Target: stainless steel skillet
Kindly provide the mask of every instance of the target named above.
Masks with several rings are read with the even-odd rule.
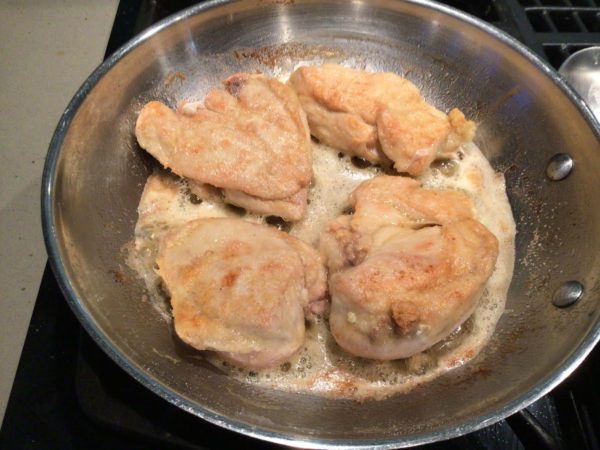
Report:
[[[356,0],[245,0],[237,2],[211,1],[174,15],[138,36],[103,63],[82,86],[63,115],[50,146],[43,179],[43,227],[50,260],[66,298],[88,332],[108,354],[141,383],[179,407],[221,426],[263,439],[305,447],[353,447],[390,448],[445,439],[483,427],[531,403],[566,377],[600,339],[599,303],[600,223],[599,193],[600,145],[597,125],[587,108],[554,72],[513,39],[470,16],[428,1]],[[405,395],[361,403],[285,393],[248,386],[226,377],[179,346],[158,314],[142,301],[143,287],[126,268],[122,247],[132,238],[139,196],[152,165],[136,145],[133,129],[137,112],[145,101],[158,98],[173,105],[180,98],[201,98],[208,89],[233,72],[260,70],[271,74],[291,70],[299,61],[316,61],[341,59],[374,70],[387,70],[403,74],[421,87],[426,97],[441,109],[458,106],[480,124],[476,140],[497,169],[505,173],[518,228],[516,269],[505,313],[494,338],[481,355],[467,365]],[[562,310],[551,304],[554,290],[570,279],[580,281],[586,289],[580,301]],[[574,171],[562,181],[550,181],[546,175],[547,162],[555,153],[567,153],[575,159]]]

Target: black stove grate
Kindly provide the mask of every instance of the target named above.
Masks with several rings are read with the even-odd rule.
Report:
[[[535,45],[555,68],[559,68],[566,58],[575,52],[600,42],[600,0],[518,0],[530,28],[529,32],[535,41]]]

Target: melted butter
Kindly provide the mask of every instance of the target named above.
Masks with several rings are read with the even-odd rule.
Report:
[[[468,361],[477,355],[489,340],[502,313],[513,272],[515,225],[505,189],[504,179],[501,174],[494,172],[486,158],[474,144],[466,144],[461,149],[463,157],[452,175],[434,168],[429,170],[419,179],[425,186],[434,189],[457,189],[469,193],[474,199],[477,217],[499,240],[499,254],[495,270],[473,315],[447,338],[426,351],[404,360],[380,362],[350,356],[338,346],[329,331],[327,319],[320,319],[308,324],[304,346],[291,360],[271,370],[251,371],[235,367],[206,352],[205,357],[213,364],[232,376],[245,382],[287,391],[304,392],[325,396],[362,399],[371,398],[383,398],[396,393],[405,392],[420,384],[427,382]],[[149,179],[138,209],[140,214],[136,228],[135,245],[130,254],[130,264],[145,282],[154,306],[167,320],[171,320],[167,302],[159,288],[160,282],[153,269],[157,246],[161,236],[170,228],[187,221],[202,217],[230,217],[235,215],[223,203],[206,201],[196,205],[190,203],[184,184],[164,175],[154,175]],[[313,156],[314,178],[309,195],[310,202],[306,217],[292,226],[289,233],[315,246],[320,233],[328,222],[341,214],[348,205],[348,196],[358,184],[381,173],[376,167],[356,168],[347,156],[339,157],[338,152],[313,142]],[[246,214],[243,218],[254,222],[264,222],[264,217]]]
[[[320,234],[329,222],[341,214],[349,205],[348,196],[360,183],[379,174],[378,170],[373,166],[363,169],[358,169],[352,163],[350,157],[344,155],[340,156],[339,152],[321,144],[313,143],[313,178],[309,192],[309,203],[306,215],[304,219],[294,224],[290,231],[292,235],[312,245],[317,245]]]

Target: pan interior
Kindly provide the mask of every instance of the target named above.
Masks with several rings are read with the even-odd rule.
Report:
[[[167,396],[165,388],[191,412],[224,420],[226,425],[264,436],[279,436],[298,442],[385,444],[409,444],[459,433],[463,425],[493,414],[533,390],[542,388],[592,331],[598,319],[598,276],[600,209],[593,207],[600,196],[596,173],[600,173],[599,144],[593,128],[551,75],[505,42],[480,27],[428,4],[388,1],[245,1],[235,3],[215,2],[199,7],[127,51],[86,95],[66,131],[52,175],[53,239],[76,297],[69,300],[82,310],[80,319],[99,332],[100,339],[117,354],[123,354],[145,382]],[[133,131],[137,113],[145,102],[156,98],[173,106],[181,99],[200,99],[224,78],[239,71],[278,75],[291,71],[297,64],[326,62],[339,62],[374,71],[394,71],[420,86],[425,97],[442,111],[457,106],[480,125],[475,141],[498,170],[504,172],[517,225],[517,262],[505,312],[492,341],[475,361],[413,391],[381,401],[352,402],[279,392],[242,384],[229,378],[178,343],[158,313],[145,302],[143,285],[126,266],[124,246],[132,239],[138,201],[153,162],[136,144]],[[550,303],[553,290],[569,279],[581,281],[587,290],[575,306],[559,310]],[[554,153],[570,153],[575,159],[575,171],[562,182],[550,182],[545,176],[546,163]]]

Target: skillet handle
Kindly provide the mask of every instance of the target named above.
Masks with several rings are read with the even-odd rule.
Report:
[[[524,409],[506,418],[506,421],[517,436],[519,440],[526,449],[561,450],[562,446],[540,423],[527,409]]]

